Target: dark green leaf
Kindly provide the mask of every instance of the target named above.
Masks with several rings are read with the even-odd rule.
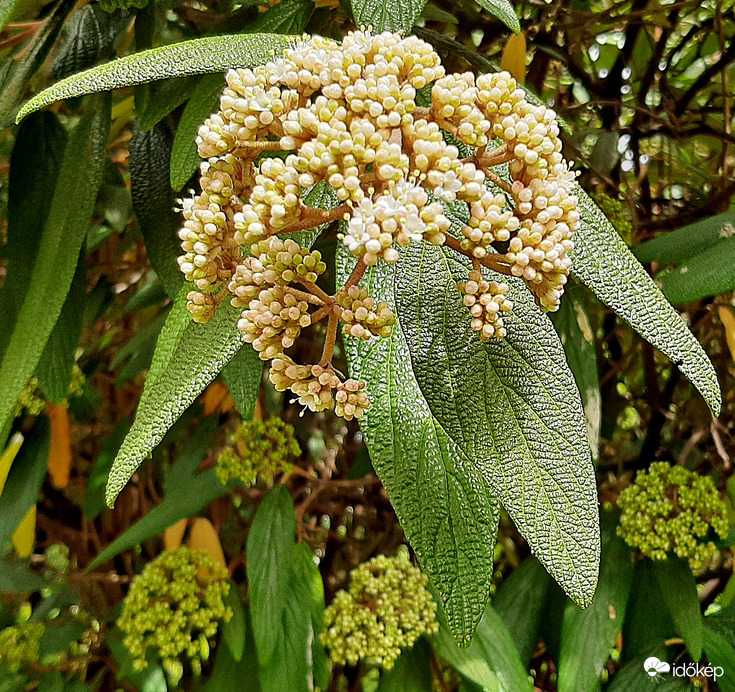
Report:
[[[79,255],[93,211],[95,201],[101,182],[110,123],[110,97],[106,95],[94,98],[71,136],[65,151],[47,220],[44,227],[35,264],[27,278],[29,286],[0,368],[0,440],[4,441],[17,399],[34,372],[61,311],[75,271]]]
[[[520,564],[501,585],[493,600],[493,605],[511,633],[524,665],[528,665],[536,649],[540,634],[541,619],[549,616],[547,605],[550,589],[553,583],[550,576],[536,558],[530,556]]]
[[[174,211],[175,196],[169,182],[170,176],[169,168],[172,142],[171,133],[165,125],[158,124],[147,132],[135,131],[129,145],[129,161],[133,207],[140,226],[149,260],[162,282],[169,297],[175,298],[183,283],[183,276],[178,267],[177,258],[181,253],[177,233],[181,223],[178,214]]]
[[[47,580],[40,574],[31,571],[25,564],[15,561],[10,558],[7,558],[0,562],[0,592],[11,593],[29,593],[38,591],[48,584]]]
[[[282,34],[291,34],[298,35],[302,33],[313,13],[315,6],[313,0],[282,0],[277,4],[271,7],[263,14],[258,17],[247,29],[247,33]]]
[[[668,607],[669,612],[678,632],[682,637],[690,654],[696,662],[701,658],[704,623],[697,592],[696,582],[687,563],[680,559],[671,557],[666,560],[654,562],[656,576],[662,596]]]
[[[246,617],[243,605],[241,600],[234,585],[232,585],[228,594],[225,600],[225,605],[229,606],[232,610],[233,614],[230,620],[222,624],[221,629],[221,634],[222,642],[229,651],[234,661],[239,662],[242,660],[245,649],[246,641]]]
[[[355,23],[359,27],[371,27],[373,31],[377,33],[385,31],[400,31],[409,32],[422,12],[428,0],[351,0],[352,11]]]
[[[677,678],[667,674],[662,674],[658,680],[649,676],[644,669],[644,663],[648,655],[635,658],[623,667],[613,678],[611,683],[605,692],[645,692],[650,689],[656,692],[693,692],[695,688],[691,684],[688,678]],[[669,653],[663,645],[651,651],[650,656],[656,656],[662,661],[670,662]]]
[[[582,226],[575,234],[572,273],[645,339],[673,360],[700,392],[714,414],[718,416],[721,408],[721,392],[715,371],[702,347],[679,316],[632,254],[605,216],[581,187],[576,186],[575,193],[579,199]]]
[[[247,573],[250,592],[251,618],[259,663],[265,667],[275,655],[282,633],[281,615],[286,611],[289,592],[289,585],[293,567],[296,524],[293,502],[287,488],[280,484],[269,491],[257,511],[248,536],[247,547]],[[261,684],[267,690],[266,679],[261,675]],[[304,606],[308,608],[308,599]]]
[[[111,651],[118,666],[117,679],[127,680],[140,692],[167,692],[168,688],[163,670],[158,662],[148,661],[147,667],[140,671],[133,668],[132,657],[122,642],[123,638],[122,632],[117,628],[115,628],[105,634],[105,643]]]
[[[633,252],[640,262],[647,263],[654,261],[679,263],[705,251],[732,236],[735,223],[735,211],[729,211],[722,214],[708,218],[667,233],[663,233],[657,237],[634,248]]]
[[[411,368],[409,349],[399,323],[390,337],[368,341],[344,339],[352,376],[366,381],[371,403],[366,415],[360,422],[374,467],[387,491],[402,527],[425,572],[430,578],[446,611],[451,630],[458,641],[468,644],[487,603],[493,569],[493,554],[499,519],[499,508],[477,468],[450,438],[429,409]],[[395,304],[394,289],[395,267],[382,263],[369,271],[363,283],[375,300],[385,300],[391,305]],[[345,283],[355,261],[340,244],[338,248],[338,285]]]
[[[186,41],[139,52],[88,70],[63,80],[33,97],[19,112],[18,120],[59,100],[168,78],[214,72],[223,72],[235,66],[254,66],[265,63],[272,58],[273,52],[285,48],[293,41],[293,37],[257,34],[216,36]]]
[[[538,308],[521,280],[510,280],[513,309],[506,321],[508,337],[484,344],[470,326],[470,318],[455,284],[467,278],[468,266],[456,253],[424,243],[411,246],[402,256],[396,276],[396,310],[410,351],[413,371],[431,410],[446,432],[481,472],[493,495],[501,501],[539,559],[574,601],[585,607],[591,601],[597,582],[600,545],[596,484],[579,393],[550,320]]]
[[[107,479],[115,457],[131,425],[131,421],[125,418],[120,420],[110,434],[102,441],[100,453],[88,478],[86,488],[86,494],[83,507],[84,516],[91,521],[106,508],[104,493]]]
[[[47,473],[50,445],[50,425],[47,417],[41,416],[31,430],[25,434],[25,439],[11,468],[3,491],[0,497],[0,551],[9,541],[16,528],[31,508],[37,503],[42,485]]]
[[[185,185],[197,170],[202,161],[198,154],[195,140],[199,127],[208,116],[217,110],[220,96],[224,88],[225,83],[223,74],[216,73],[203,76],[196,87],[183,112],[177,128],[171,152],[170,167],[170,184],[173,190],[178,191]]]
[[[54,403],[60,403],[68,394],[77,349],[81,335],[86,293],[86,271],[84,258],[80,258],[70,289],[56,324],[49,338],[35,372],[40,387],[47,399]]]
[[[392,669],[382,673],[377,692],[405,692],[409,690],[413,692],[432,692],[431,650],[426,641],[420,638],[412,648],[403,651]]]
[[[422,18],[431,21],[437,21],[454,24],[458,24],[459,20],[452,14],[438,7],[430,1],[424,8],[421,15]]]
[[[440,630],[438,634],[431,637],[432,645],[442,659],[451,665],[462,677],[489,692],[532,692],[533,685],[521,660],[512,638],[502,619],[489,604],[476,630],[471,646],[463,649],[458,648],[444,622],[440,622]]]
[[[238,412],[245,421],[252,418],[257,400],[263,372],[263,362],[260,358],[258,352],[251,347],[242,347],[223,370],[223,377],[234,400]]]
[[[607,539],[603,545],[598,588],[590,606],[584,611],[570,601],[565,609],[562,628],[557,686],[560,692],[594,692],[601,689],[601,679],[603,671],[623,624],[634,571],[633,554],[624,541],[615,535],[616,516],[613,525],[607,533]]]
[[[492,15],[498,18],[515,33],[520,33],[520,24],[514,8],[509,0],[476,0],[480,6],[487,10]]]
[[[195,76],[187,76],[163,81],[157,84],[157,88],[148,98],[145,109],[138,122],[140,129],[145,133],[187,100],[193,93],[201,77]]]
[[[718,672],[719,676],[712,676],[715,680],[721,692],[735,692],[735,651],[731,645],[721,636],[716,632],[708,627],[705,627],[703,633],[703,647],[710,665],[713,667],[717,666],[721,669],[712,673]]]

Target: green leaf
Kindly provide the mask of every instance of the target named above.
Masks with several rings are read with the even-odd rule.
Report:
[[[203,76],[191,96],[183,112],[177,128],[171,152],[170,167],[170,184],[173,190],[180,191],[197,170],[202,161],[198,154],[195,140],[199,127],[208,116],[217,110],[220,96],[224,88],[225,83],[223,74],[217,73]]]
[[[258,658],[260,666],[266,666],[274,656],[282,633],[281,615],[286,611],[289,592],[289,584],[293,564],[296,526],[293,502],[286,486],[279,485],[270,490],[262,502],[254,518],[247,540],[247,574],[250,592],[251,617]],[[264,689],[267,689],[265,680],[261,679]]]
[[[0,130],[11,125],[16,115],[18,105],[27,87],[30,80],[43,63],[56,40],[69,14],[75,6],[75,0],[58,0],[51,11],[38,34],[33,38],[29,47],[13,65],[0,87]]]
[[[217,423],[216,419],[212,418],[200,425],[182,450],[167,477],[164,500],[150,510],[143,517],[97,555],[88,569],[93,569],[127,549],[138,545],[152,537],[160,534],[177,521],[197,514],[230,489],[219,481],[213,467],[197,475],[197,469],[205,456]]]
[[[550,320],[539,310],[522,281],[509,280],[513,311],[506,320],[508,337],[484,344],[470,326],[470,316],[455,285],[468,276],[467,262],[454,252],[424,243],[411,246],[402,256],[396,276],[396,308],[409,349],[414,373],[432,412],[448,435],[477,467],[496,498],[500,500],[540,561],[574,601],[584,607],[590,603],[596,587],[600,548],[596,484],[579,393]]]
[[[4,284],[0,292],[0,355],[4,353],[19,312],[29,288],[28,276],[37,255],[44,227],[51,204],[50,190],[55,188],[68,134],[54,114],[47,112],[33,116],[23,123],[17,131],[15,143],[10,159],[7,212],[7,243],[0,247],[0,254],[7,259],[7,273]],[[44,171],[44,176],[38,175],[38,171]]]
[[[614,534],[618,516],[609,516],[607,522],[609,529],[602,550],[599,585],[590,606],[584,611],[570,601],[566,606],[563,619],[557,684],[559,692],[593,692],[601,689],[601,678],[606,664],[623,624],[634,571],[633,554],[624,541]]]
[[[7,593],[29,593],[37,591],[48,585],[47,580],[41,575],[28,569],[27,565],[9,558],[0,562],[0,591]]]
[[[87,481],[83,510],[84,515],[88,520],[92,520],[106,509],[104,494],[107,479],[115,457],[131,425],[131,421],[127,418],[123,418],[118,422],[113,430],[102,442],[99,455]]]
[[[536,649],[540,636],[541,619],[549,615],[546,607],[553,582],[550,576],[536,558],[530,556],[520,564],[501,585],[493,600],[494,607],[503,620],[512,636],[524,664],[528,666]]]
[[[714,678],[721,692],[735,692],[735,650],[721,635],[706,626],[703,631],[703,647],[711,666],[720,668],[720,675]]]
[[[143,132],[148,131],[188,99],[193,93],[200,78],[196,76],[189,76],[162,81],[154,92],[148,97],[145,109],[139,119],[138,125]]]
[[[413,692],[432,692],[431,650],[425,640],[419,639],[412,648],[404,650],[396,661],[394,667],[390,670],[382,673],[377,692],[405,692],[409,690]]]
[[[655,238],[634,248],[633,252],[640,262],[647,263],[654,261],[679,263],[705,251],[725,240],[732,237],[735,224],[735,211],[729,211],[683,227],[671,232],[663,233]]]
[[[559,311],[550,314],[552,322],[561,340],[568,364],[573,374],[582,399],[587,427],[587,436],[594,461],[598,460],[599,455],[602,400],[599,383],[596,342],[594,333],[581,291],[585,290],[578,285],[574,285],[563,296]]]
[[[166,432],[193,401],[217,375],[243,344],[237,325],[239,311],[226,301],[219,306],[211,322],[200,325],[192,321],[185,309],[185,286],[166,322],[159,338],[151,367],[132,427],[121,447],[110,471],[106,493],[106,502],[111,506],[119,493],[144,459],[163,438]]]
[[[61,81],[30,99],[19,112],[17,120],[21,120],[29,114],[62,99],[165,79],[176,77],[214,72],[223,72],[237,66],[247,67],[262,64],[271,59],[274,51],[281,51],[293,42],[294,37],[258,34],[216,36],[186,41],[139,52],[85,71]]]
[[[688,678],[683,679],[674,677],[669,674],[663,674],[660,680],[653,679],[645,672],[644,663],[649,656],[656,656],[659,660],[670,662],[669,653],[663,645],[644,656],[637,657],[621,668],[614,676],[611,683],[605,692],[645,692],[650,689],[656,692],[694,692],[695,689]]]
[[[260,358],[258,352],[251,347],[242,347],[222,371],[224,379],[233,398],[238,412],[244,420],[250,420],[253,415],[259,392],[263,373],[263,362]]]
[[[282,0],[277,4],[271,7],[246,28],[248,33],[262,33],[267,34],[271,33],[299,35],[303,32],[314,11],[315,7],[313,0]]]
[[[0,32],[4,28],[6,24],[12,17],[19,0],[0,0]]]
[[[715,371],[702,347],[679,316],[632,254],[605,216],[582,188],[576,185],[575,192],[579,199],[582,227],[574,234],[574,244],[572,273],[645,339],[672,359],[700,392],[716,417],[721,409],[721,394]]]
[[[408,346],[399,323],[390,337],[367,341],[345,338],[345,345],[352,377],[365,380],[372,404],[360,422],[374,467],[387,491],[402,527],[425,572],[433,583],[446,612],[452,633],[461,643],[468,644],[487,603],[493,571],[493,555],[499,519],[499,507],[475,465],[449,437],[430,410],[412,371]],[[384,300],[395,306],[393,283],[397,267],[381,263],[369,270],[362,284],[375,300]],[[340,243],[338,247],[338,286],[345,282],[355,261]]]
[[[654,562],[655,573],[661,593],[678,632],[682,637],[691,656],[696,662],[701,658],[704,623],[700,608],[696,582],[687,563],[680,559],[671,557],[663,561]]]
[[[30,432],[26,433],[26,438],[9,472],[5,486],[0,498],[0,551],[9,541],[16,528],[30,510],[38,501],[42,485],[47,473],[50,445],[50,425],[47,417],[41,416]]]
[[[86,293],[86,275],[85,258],[80,258],[70,289],[56,324],[49,338],[35,372],[40,387],[46,397],[53,403],[59,403],[68,396],[77,349],[81,335]]]
[[[129,681],[139,692],[167,692],[168,688],[163,670],[157,661],[147,661],[148,665],[142,670],[136,670],[133,666],[132,658],[128,650],[123,643],[123,633],[116,627],[105,634],[105,643],[109,648],[118,666],[117,679]]]
[[[243,604],[233,584],[225,600],[225,605],[232,609],[233,615],[230,620],[221,625],[221,636],[223,644],[227,647],[235,662],[239,662],[242,660],[246,644],[246,616]]]
[[[730,237],[699,253],[690,257],[692,258],[671,270],[658,276],[661,287],[668,300],[675,304],[679,304],[732,291],[735,287],[735,237]]]
[[[440,622],[440,632],[430,638],[432,645],[441,658],[448,663],[465,679],[477,685],[486,692],[532,692],[533,686],[513,640],[502,619],[492,607],[488,605],[475,633],[473,640],[469,647],[462,649],[458,648],[444,622]]]
[[[509,0],[475,0],[479,5],[485,9],[492,15],[499,19],[515,33],[520,33],[520,24],[515,10],[512,4]]]
[[[34,372],[61,311],[75,271],[80,251],[87,231],[102,178],[107,140],[110,124],[110,96],[101,96],[91,100],[82,119],[72,133],[65,151],[51,205],[41,238],[37,258],[27,278],[29,286],[0,368],[0,440],[4,441],[17,399]]]
[[[452,14],[440,8],[430,1],[424,8],[421,15],[422,18],[431,21],[440,21],[445,23],[458,24],[459,20]]]
[[[175,298],[183,283],[183,277],[176,260],[181,253],[177,234],[182,222],[174,210],[176,196],[170,186],[170,162],[172,139],[169,129],[160,122],[147,132],[135,131],[129,145],[129,162],[133,207],[140,226],[149,260],[164,286],[169,297]]]
[[[352,11],[355,23],[358,27],[371,27],[375,33],[386,31],[402,31],[409,32],[422,12],[428,0],[351,0]]]

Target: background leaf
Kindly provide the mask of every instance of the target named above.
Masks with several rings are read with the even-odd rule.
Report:
[[[476,0],[477,3],[491,14],[499,19],[515,33],[520,33],[520,24],[515,10],[512,4],[509,0]]]
[[[299,35],[303,32],[314,11],[316,5],[310,0],[282,0],[258,17],[247,29],[247,33],[271,33]]]
[[[579,199],[582,226],[575,234],[572,273],[637,332],[671,359],[699,390],[715,416],[719,415],[721,407],[721,394],[715,371],[702,347],[679,316],[632,254],[605,216],[581,187],[576,186],[575,193]]]
[[[703,646],[709,662],[712,666],[718,666],[722,668],[724,674],[717,678],[716,683],[722,692],[735,692],[735,651],[728,641],[710,628],[705,627],[703,631]]]
[[[419,639],[413,647],[404,650],[396,661],[394,666],[391,670],[382,672],[377,692],[405,692],[409,690],[413,692],[432,692],[431,652],[425,640]]]
[[[243,604],[234,585],[233,585],[228,594],[224,603],[232,609],[233,615],[230,620],[221,624],[221,635],[223,644],[227,647],[235,662],[240,662],[245,651],[247,631],[246,616]]]

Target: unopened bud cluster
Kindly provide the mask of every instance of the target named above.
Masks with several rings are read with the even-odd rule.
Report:
[[[349,591],[340,590],[324,614],[325,630],[321,636],[322,642],[328,649],[330,657],[335,664],[354,666],[360,661],[390,669],[404,649],[411,648],[421,635],[435,633],[438,629],[436,618],[436,604],[426,587],[428,578],[410,562],[407,550],[403,550],[394,557],[378,556],[351,571]]]
[[[290,475],[292,468],[291,461],[302,453],[295,436],[293,427],[279,418],[272,418],[266,421],[259,420],[245,421],[228,437],[228,445],[220,454],[217,461],[216,470],[217,477],[224,484],[233,479],[237,479],[246,485],[253,485],[259,477],[267,482],[272,482],[277,475]]]
[[[45,630],[45,624],[27,622],[14,626],[10,626],[0,631],[0,666],[7,666],[11,671],[16,672],[24,666],[38,662],[39,654],[39,642]]]
[[[556,310],[570,269],[571,236],[579,223],[576,198],[572,193],[574,177],[562,155],[555,112],[530,103],[508,72],[487,75],[447,74],[432,46],[416,37],[356,30],[339,43],[320,37],[305,38],[263,67],[229,70],[219,109],[200,127],[197,143],[201,164],[201,192],[181,201],[183,214],[181,270],[197,289],[189,294],[189,308],[196,321],[208,321],[225,296],[243,311],[238,326],[264,360],[273,360],[271,378],[279,387],[292,389],[301,403],[317,411],[332,406],[342,415],[359,417],[369,403],[362,382],[346,381],[331,366],[335,319],[343,322],[343,333],[358,338],[387,337],[395,320],[387,304],[374,302],[357,284],[360,273],[345,293],[329,296],[316,284],[326,268],[321,255],[280,236],[342,219],[341,242],[359,259],[358,268],[399,260],[398,248],[422,240],[440,246],[449,241],[450,222],[444,205],[458,201],[469,205],[471,217],[451,246],[473,259],[474,274],[460,286],[475,329],[483,339],[505,336],[502,314],[512,310],[503,282],[483,279],[479,266],[524,279],[544,310]],[[329,318],[325,354],[317,366],[295,364],[286,353],[304,328]],[[330,210],[313,209],[304,204],[305,192],[317,185],[330,187],[340,206]],[[417,107],[417,90],[431,85],[431,107]],[[444,138],[447,132],[475,153],[466,158]],[[506,163],[511,178],[503,180],[490,169]],[[269,151],[283,152],[282,158],[262,154]]]
[[[680,466],[673,466],[664,462],[654,462],[649,469],[638,473],[634,484],[623,490],[618,501],[618,506],[622,511],[618,533],[632,547],[655,560],[665,560],[670,552],[687,561],[694,572],[701,572],[711,561],[717,551],[713,539],[717,536],[723,538],[727,535],[729,528],[725,505],[710,477],[699,475]]]
[[[195,674],[199,674],[203,662],[209,659],[211,641],[217,632],[219,623],[229,621],[233,611],[223,602],[230,589],[227,570],[205,551],[182,546],[164,552],[144,568],[143,572],[135,578],[123,603],[122,613],[117,623],[125,635],[124,644],[133,658],[134,669],[140,670],[146,667],[146,651],[150,646],[156,650],[169,677],[176,685],[183,674],[183,659],[187,660]]]

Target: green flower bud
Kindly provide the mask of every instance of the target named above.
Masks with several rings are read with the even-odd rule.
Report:
[[[23,666],[37,662],[39,653],[39,642],[45,630],[44,624],[27,622],[19,625],[6,628],[0,632],[0,666],[8,666],[12,672],[16,672]]]

